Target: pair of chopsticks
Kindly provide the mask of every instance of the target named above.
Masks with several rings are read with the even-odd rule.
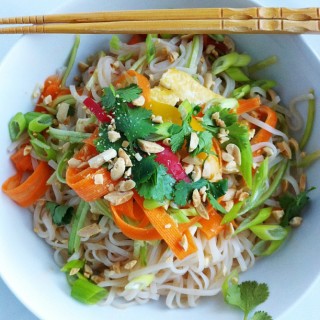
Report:
[[[159,33],[182,34],[193,34],[202,33],[207,34],[222,33],[226,34],[237,33],[281,34],[286,33],[320,33],[320,8],[304,8],[294,9],[277,7],[273,8],[253,7],[251,8],[203,8],[179,9],[138,10],[64,14],[30,16],[6,18],[0,19],[0,24],[27,24],[29,25],[0,28],[0,34],[19,33],[61,33],[84,34],[136,34]]]

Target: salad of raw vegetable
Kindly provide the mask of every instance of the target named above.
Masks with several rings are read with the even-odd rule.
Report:
[[[254,263],[255,258],[272,254],[282,245],[293,228],[302,224],[301,211],[309,199],[304,169],[319,157],[319,151],[306,155],[303,151],[311,134],[315,109],[313,91],[299,99],[309,103],[308,122],[300,142],[290,136],[291,129],[297,126],[300,118],[292,107],[290,111],[282,106],[273,80],[255,78],[255,72],[278,62],[275,56],[253,64],[249,55],[237,52],[232,39],[219,35],[134,35],[127,44],[115,35],[111,38],[109,51],[101,51],[78,64],[79,74],[69,86],[67,80],[73,66],[80,40],[77,36],[66,68],[58,74],[48,77],[39,91],[34,93],[37,98],[34,111],[15,114],[8,125],[13,152],[10,158],[16,169],[16,174],[3,183],[2,190],[21,207],[29,207],[33,214],[35,232],[55,249],[54,258],[62,267],[72,288],[72,296],[82,302],[91,304],[103,301],[107,304],[119,305],[122,298],[123,304],[140,303],[166,296],[166,304],[170,307],[195,306],[201,296],[214,296],[222,289],[226,302],[242,309],[247,320],[249,312],[268,297],[268,286],[254,282],[236,283],[237,271],[244,271]],[[257,312],[252,319],[272,319],[265,312]],[[252,290],[258,293],[251,298]]]

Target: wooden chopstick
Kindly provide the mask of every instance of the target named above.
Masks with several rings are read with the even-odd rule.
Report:
[[[0,29],[0,34],[9,33],[78,33],[87,34],[98,33],[105,34],[120,33],[118,34],[153,33],[193,34],[200,33],[270,33],[320,33],[320,8],[291,9],[287,8],[247,8],[243,9],[229,8],[197,8],[195,9],[176,9],[144,10],[66,14],[22,17],[6,18],[0,19],[1,24],[34,24],[26,26],[9,27]]]
[[[279,7],[254,7],[250,8],[199,8],[177,9],[136,10],[122,11],[109,11],[101,12],[79,13],[44,15],[29,16],[5,18],[0,18],[0,24],[33,24],[56,23],[74,23],[97,22],[128,21],[139,21],[172,20],[200,20],[223,19],[238,20],[261,19],[281,19],[299,21],[316,20],[320,20],[320,8],[301,8],[295,9]]]
[[[23,34],[36,33],[62,33],[85,34],[135,34],[158,33],[183,34],[212,34],[217,33],[232,34],[241,33],[252,34],[257,33],[264,34],[285,34],[292,33],[296,34],[305,33],[320,33],[319,21],[315,20],[303,21],[279,20],[281,19],[271,20],[252,19],[250,20],[202,20],[198,21],[192,20],[167,20],[145,21],[138,21],[83,23],[71,23],[51,24],[4,28],[0,29],[0,34],[19,33]]]

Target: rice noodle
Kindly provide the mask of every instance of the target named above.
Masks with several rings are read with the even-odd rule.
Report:
[[[261,128],[267,131],[273,133],[271,134],[277,135],[283,137],[284,140],[288,141],[288,139],[287,135],[280,131],[261,121],[253,117],[246,113],[245,113],[241,115],[244,119],[251,123],[252,123]]]

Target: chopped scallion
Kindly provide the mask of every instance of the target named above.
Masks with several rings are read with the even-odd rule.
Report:
[[[77,252],[79,249],[81,240],[77,233],[83,226],[85,219],[90,207],[88,203],[83,200],[81,200],[81,201],[74,216],[73,220],[71,223],[72,227],[69,239],[68,247],[68,251],[70,255],[74,252]]]
[[[27,123],[23,113],[19,112],[10,120],[9,125],[9,133],[11,141],[15,141],[18,140],[21,135],[25,130],[27,127]]]
[[[85,304],[95,304],[97,303],[107,296],[108,292],[105,288],[100,287],[86,279],[78,279],[73,283],[71,292],[71,296],[77,300]]]
[[[310,138],[314,124],[316,107],[315,98],[311,99],[310,98],[308,105],[308,113],[306,122],[306,126],[301,140],[299,144],[300,149],[303,150],[307,144]],[[310,93],[314,95],[314,90],[310,90]]]
[[[89,133],[78,132],[74,131],[62,130],[50,127],[49,128],[49,135],[57,139],[68,142],[75,143],[80,143],[84,140],[90,137],[92,135]]]
[[[81,36],[77,35],[75,36],[75,40],[72,48],[70,54],[68,62],[66,69],[63,74],[62,80],[61,81],[61,85],[62,87],[65,86],[67,79],[71,71],[74,64],[77,52],[79,47],[80,41],[80,37]]]

